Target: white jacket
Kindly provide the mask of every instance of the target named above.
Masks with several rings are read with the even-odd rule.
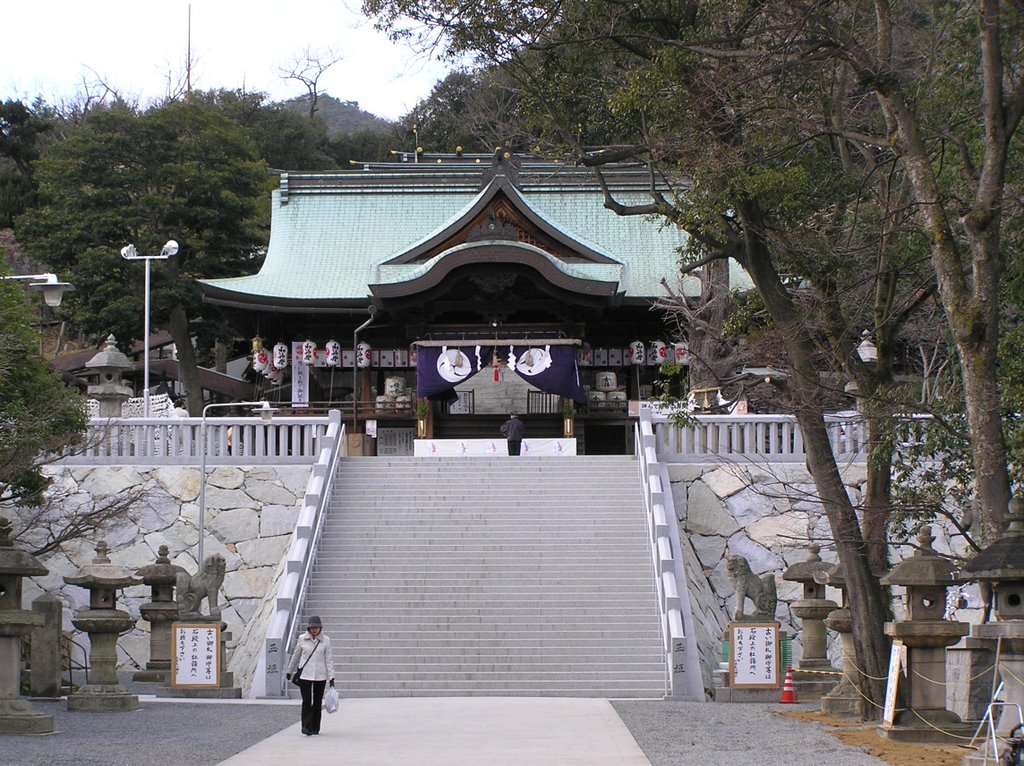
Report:
[[[322,632],[315,640],[307,630],[299,639],[288,666],[287,672],[294,675],[301,666],[303,668],[300,676],[302,679],[323,681],[335,678],[330,638]]]

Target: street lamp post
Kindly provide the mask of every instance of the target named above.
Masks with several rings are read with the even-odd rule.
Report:
[[[48,306],[57,307],[61,304],[64,293],[75,291],[74,286],[69,283],[59,281],[56,275],[52,273],[4,276],[0,279],[24,281],[35,280],[29,284],[30,288],[41,291],[45,302]]]
[[[202,570],[204,554],[206,491],[207,445],[207,414],[210,409],[229,407],[255,407],[265,425],[269,425],[276,410],[266,401],[246,401],[248,402],[212,403],[205,406],[201,415],[200,434],[201,466],[198,523],[199,532],[198,547],[198,562],[199,570]]]
[[[144,356],[143,411],[143,416],[149,418],[150,378],[150,366],[149,362],[150,346],[150,264],[151,260],[165,260],[178,252],[179,246],[175,240],[168,240],[158,255],[139,255],[134,245],[130,244],[121,249],[121,256],[126,260],[145,260]]]

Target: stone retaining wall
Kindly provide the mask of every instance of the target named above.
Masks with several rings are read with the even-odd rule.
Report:
[[[263,642],[267,619],[253,619],[268,615],[310,474],[310,466],[280,467],[254,466],[246,467],[217,467],[207,473],[204,551],[208,555],[220,553],[226,559],[226,575],[221,591],[222,616],[233,636],[228,669],[235,673],[236,682],[247,692]],[[54,480],[50,490],[69,508],[89,499],[103,500],[135,487],[145,487],[146,494],[121,523],[113,525],[103,537],[110,548],[110,560],[131,570],[155,562],[159,546],[168,545],[171,562],[193,573],[198,569],[195,558],[198,533],[199,468],[173,467],[50,467],[47,472]],[[73,612],[88,605],[88,592],[83,588],[66,585],[62,579],[93,559],[95,540],[81,540],[64,546],[61,551],[39,557],[50,574],[25,580],[24,601],[26,605],[45,591],[57,595],[66,607],[63,616],[64,630],[76,632],[71,623]],[[141,584],[120,592],[117,606],[136,618],[136,627],[118,640],[119,667],[128,670],[144,667],[149,658],[149,625],[140,615],[139,607],[150,599],[150,587]],[[77,634],[76,641],[88,646],[86,635]]]

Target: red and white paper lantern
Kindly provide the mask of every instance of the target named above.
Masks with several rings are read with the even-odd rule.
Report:
[[[271,361],[270,356],[265,349],[261,349],[253,354],[253,368],[257,373],[265,374],[269,369],[271,365]]]
[[[325,345],[325,361],[328,366],[339,367],[341,364],[342,351],[340,343],[334,340],[330,340]]]
[[[288,366],[290,353],[288,345],[282,342],[278,342],[273,349],[273,366],[282,370]]]
[[[370,367],[372,358],[372,350],[369,344],[364,341],[360,341],[357,345],[356,350],[356,363],[359,368],[366,368]]]
[[[644,343],[638,339],[629,344],[627,351],[628,359],[629,363],[633,365],[643,365],[646,359],[646,352]]]
[[[301,358],[304,363],[311,366],[315,363],[317,351],[317,348],[315,342],[308,340],[302,344]]]

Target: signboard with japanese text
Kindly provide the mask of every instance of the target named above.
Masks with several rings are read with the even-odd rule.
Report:
[[[729,667],[730,686],[750,688],[781,688],[779,628],[778,623],[731,623],[729,627],[730,642]]]
[[[905,672],[907,648],[900,639],[893,639],[891,646],[890,662],[883,713],[884,728],[892,728],[895,720],[898,688],[900,682],[900,678]]]
[[[172,623],[171,687],[219,687],[221,669],[219,663],[220,623]]]

